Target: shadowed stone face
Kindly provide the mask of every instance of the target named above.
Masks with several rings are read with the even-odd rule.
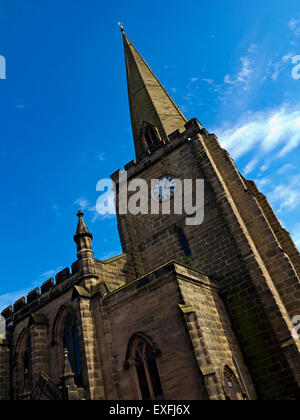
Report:
[[[1,315],[0,318],[0,338],[5,339],[6,337],[6,327],[5,320]]]

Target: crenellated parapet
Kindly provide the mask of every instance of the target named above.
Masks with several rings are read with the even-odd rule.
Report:
[[[137,174],[161,159],[162,157],[169,153],[170,153],[183,144],[191,140],[193,137],[202,132],[203,128],[199,121],[195,118],[194,118],[186,122],[183,130],[176,129],[175,131],[169,134],[166,142],[162,142],[158,144],[156,148],[149,154],[141,160],[137,161],[132,161],[124,165],[124,169],[127,173],[128,179],[130,179],[137,176]],[[111,175],[112,180],[118,185],[119,179],[119,175],[120,169]]]
[[[11,320],[16,321],[31,313],[52,300],[74,286],[78,281],[79,276],[75,264],[73,264],[74,270],[70,271],[68,267],[63,270],[56,275],[55,279],[52,278],[43,283],[40,288],[36,288],[29,292],[26,297],[22,297],[16,301],[13,305],[11,305],[2,311],[2,316],[7,320]]]

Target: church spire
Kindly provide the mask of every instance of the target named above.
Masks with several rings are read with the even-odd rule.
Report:
[[[137,161],[141,160],[146,154],[149,144],[154,143],[153,138],[156,132],[161,141],[166,142],[168,136],[176,130],[184,129],[187,120],[183,114],[164,88],[147,64],[127,37],[121,25],[121,31],[123,35],[127,75],[128,91],[133,133],[135,145]],[[148,124],[154,129],[146,141],[142,138],[144,128]]]

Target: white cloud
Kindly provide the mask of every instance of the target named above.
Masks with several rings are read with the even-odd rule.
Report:
[[[31,290],[32,289],[24,289],[17,291],[8,293],[3,295],[0,295],[0,312],[9,306],[13,304],[19,299],[22,297],[27,295]]]
[[[51,269],[39,275],[37,280],[32,283],[30,287],[26,289],[22,289],[18,291],[11,292],[1,295],[0,296],[0,312],[7,307],[14,304],[17,300],[24,296],[25,298],[29,292],[31,292],[34,287],[40,287],[41,284],[49,279],[53,277],[63,269],[64,268],[60,266],[54,269]]]
[[[109,219],[113,219],[117,217],[116,216],[115,214],[109,214],[109,213],[102,215],[98,213],[96,206],[92,206],[94,207],[89,207],[87,210],[91,213],[92,217],[92,218],[91,222],[94,223],[98,220],[100,219],[101,221]],[[113,197],[113,192],[112,195]]]
[[[244,169],[244,171],[243,171],[245,175],[247,175],[251,173],[256,167],[259,162],[260,161],[256,158],[254,159],[248,163],[248,164]]]
[[[257,48],[258,48],[256,44],[252,44],[248,49],[248,52],[251,53],[255,53],[257,52]]]
[[[278,207],[278,211],[281,212],[284,210],[287,211],[291,211],[295,209],[300,203],[300,175],[298,175],[293,177],[288,181],[280,184],[275,187],[273,191],[268,194],[268,198],[273,205]]]
[[[293,107],[284,104],[281,108],[269,111],[250,114],[247,118],[239,122],[228,129],[221,128],[214,130],[225,148],[227,148],[235,160],[249,152],[255,147],[256,148],[257,158],[263,158],[272,152],[278,154],[273,157],[283,157],[300,145],[300,107],[291,108]]]
[[[203,81],[211,85],[215,82],[214,81],[213,79],[202,78],[202,82]]]
[[[51,278],[53,277],[63,269],[64,268],[60,266],[54,269],[49,270],[41,274],[40,273],[39,279],[41,282],[46,281]]]
[[[105,261],[115,257],[121,254],[121,251],[112,251],[110,252],[109,252],[101,256],[100,259],[101,261]]]
[[[25,109],[29,107],[24,103],[24,99],[17,99],[16,109]]]
[[[270,179],[268,178],[265,178],[261,179],[255,180],[255,182],[259,190],[263,191],[265,187],[270,184]]]
[[[74,203],[75,204],[81,207],[79,208],[82,210],[83,210],[87,208],[89,204],[89,201],[87,199],[83,198],[81,198],[77,199]]]
[[[199,79],[199,77],[193,77],[189,79],[189,83],[188,83],[187,87],[191,87],[192,84],[196,83]]]
[[[295,36],[300,36],[300,19],[298,19],[292,18],[289,23],[289,27]]]
[[[240,85],[246,91],[249,87],[249,83],[253,70],[251,66],[250,58],[246,56],[247,57],[242,57],[240,58],[241,64],[241,68],[235,77],[233,79],[230,75],[226,75],[224,79],[224,83],[226,84],[233,85]]]
[[[300,250],[300,223],[297,223],[291,234],[292,237],[298,249]]]
[[[289,63],[290,65],[291,59],[294,55],[293,53],[288,53],[278,60],[279,61],[274,62],[270,61],[268,65],[267,73],[271,78],[273,81],[277,81],[284,70]],[[290,71],[286,71],[286,75],[288,76],[290,75]]]
[[[294,170],[292,169],[296,169],[296,166],[290,163],[288,164],[286,164],[278,170],[277,169],[277,174],[280,175],[282,175],[288,172]]]
[[[52,203],[52,209],[54,210],[57,217],[61,217],[61,214],[60,209],[58,205],[54,203],[53,205]]]
[[[81,210],[86,210],[91,217],[91,222],[94,223],[98,220],[104,220],[111,219],[117,217],[113,214],[107,214],[103,215],[99,214],[97,210],[96,205],[94,206],[90,205],[90,202],[85,198],[78,198],[74,203],[74,204],[79,206]],[[106,196],[105,194],[106,199],[114,200],[114,192],[110,190],[109,194],[109,198],[106,192]],[[103,197],[104,199],[104,195],[103,193]]]
[[[104,153],[100,153],[97,157],[98,160],[101,161],[106,161],[107,160]]]
[[[268,161],[265,161],[263,165],[259,168],[261,173],[262,173],[269,169],[271,161],[270,160],[266,160]]]

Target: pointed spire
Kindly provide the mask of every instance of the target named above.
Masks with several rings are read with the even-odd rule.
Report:
[[[85,222],[83,218],[84,214],[80,209],[77,214],[77,216],[79,219],[75,237],[81,235],[86,235],[90,237],[92,240],[92,235],[89,231]]]
[[[78,219],[79,217],[76,233],[74,237],[74,240],[77,245],[77,253],[78,259],[91,258],[93,257],[93,253],[92,246],[91,242],[93,238],[92,234],[89,231],[85,222],[83,218],[84,214],[80,209],[77,214]]]
[[[74,372],[72,370],[70,363],[68,350],[65,347],[64,352],[64,371],[63,378],[65,379],[70,378],[74,378],[75,376]],[[72,382],[72,379],[71,380]]]
[[[128,91],[130,107],[132,126],[136,152],[137,162],[146,154],[141,139],[141,131],[144,122],[154,125],[157,129],[162,140],[166,141],[168,136],[176,130],[184,129],[187,120],[183,114],[156,77],[145,61],[132,44],[126,35],[123,26],[120,27],[123,37],[127,75]]]

